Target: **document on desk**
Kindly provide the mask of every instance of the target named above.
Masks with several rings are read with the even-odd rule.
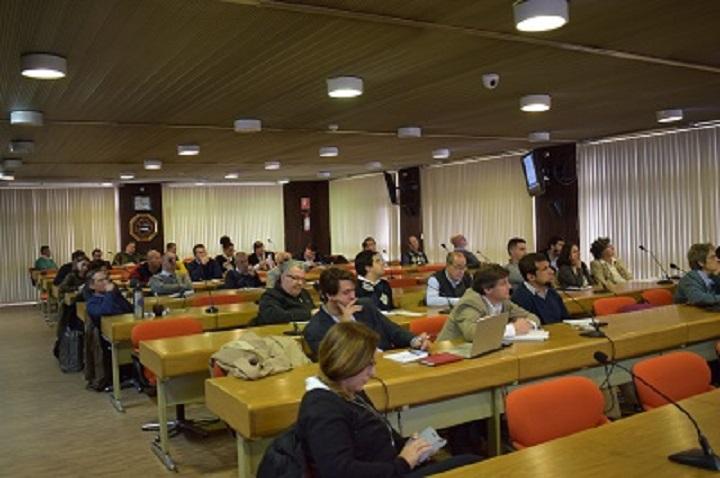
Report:
[[[387,316],[400,316],[417,317],[421,317],[425,315],[424,313],[420,312],[414,312],[402,309],[397,309],[389,311],[382,311],[383,314]]]
[[[591,318],[582,318],[578,319],[569,319],[563,320],[563,323],[570,325],[574,327],[583,328],[592,326],[593,319]]]
[[[409,363],[417,361],[426,358],[428,355],[428,353],[424,351],[412,351],[407,350],[399,352],[386,354],[385,353],[384,358],[395,361],[399,363]]]
[[[526,334],[522,335],[516,335],[512,337],[507,337],[503,338],[504,341],[511,342],[526,342],[541,341],[545,341],[549,339],[549,331],[539,329],[537,330],[532,330]]]

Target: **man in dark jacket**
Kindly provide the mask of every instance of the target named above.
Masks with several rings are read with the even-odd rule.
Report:
[[[561,322],[570,317],[561,297],[552,286],[554,271],[549,262],[546,255],[541,253],[534,253],[524,256],[519,263],[519,268],[525,282],[513,291],[511,300],[524,309],[538,316],[544,325]]]
[[[310,320],[312,311],[315,307],[313,301],[305,287],[305,273],[303,268],[298,262],[290,260],[280,265],[280,279],[273,288],[267,289],[260,298],[259,307],[259,313],[255,321],[255,325],[263,325],[285,323]]]
[[[313,353],[317,354],[320,342],[334,324],[344,321],[357,321],[374,330],[380,337],[379,348],[384,350],[407,347],[426,349],[430,343],[426,334],[415,336],[407,330],[385,317],[377,308],[369,298],[356,300],[354,278],[349,271],[337,268],[330,268],[322,272],[319,282],[320,293],[323,306],[312,318],[304,331],[305,340]]]
[[[134,270],[130,277],[137,279],[140,285],[144,286],[148,284],[153,275],[160,273],[162,270],[162,256],[159,251],[152,249],[146,254],[146,260],[138,267]]]
[[[362,251],[355,257],[355,265],[356,273],[358,277],[356,291],[357,297],[362,298],[367,297],[371,299],[377,308],[384,311],[389,311],[395,308],[393,301],[393,294],[392,289],[388,281],[383,278],[384,272],[384,265],[382,257],[379,253],[370,251]]]
[[[54,286],[59,286],[65,278],[73,269],[73,264],[81,259],[86,258],[86,254],[81,250],[75,250],[71,255],[71,262],[62,265],[58,270],[53,282]]]
[[[208,256],[205,246],[202,244],[196,244],[193,248],[193,254],[195,258],[192,262],[188,263],[186,267],[192,281],[202,281],[214,279],[221,279],[223,275],[221,266],[213,259]]]

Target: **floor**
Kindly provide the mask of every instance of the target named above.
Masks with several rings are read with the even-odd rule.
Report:
[[[33,306],[0,308],[0,435],[0,476],[17,477],[63,477],[116,476],[171,477],[176,475],[166,470],[149,448],[154,434],[140,431],[141,424],[156,419],[156,407],[148,397],[131,389],[122,390],[128,406],[126,413],[117,413],[111,405],[106,394],[86,390],[82,373],[65,374],[61,372],[52,351],[55,335],[55,329],[46,325],[38,309]],[[226,430],[218,430],[206,439],[189,439],[181,435],[171,439],[171,453],[178,466],[180,476],[237,477],[235,441]],[[200,406],[188,409],[188,417],[208,417],[208,412]]]

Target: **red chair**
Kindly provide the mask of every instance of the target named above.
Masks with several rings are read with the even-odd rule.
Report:
[[[392,278],[388,279],[389,284],[391,288],[400,288],[416,286],[418,285],[418,280],[414,277],[401,277],[397,278]]]
[[[176,317],[172,318],[144,321],[132,328],[131,339],[136,356],[139,349],[140,342],[145,341],[198,334],[203,332],[202,322],[192,317]],[[172,436],[176,435],[181,432],[190,432],[204,437],[208,435],[205,431],[199,428],[191,421],[186,419],[184,404],[177,404],[176,409],[176,419],[168,422],[168,430]],[[152,386],[157,383],[156,376],[150,371],[142,366],[139,361],[135,361],[136,366],[141,367],[142,375]],[[159,423],[147,423],[142,426],[142,431],[159,431]]]
[[[448,318],[446,315],[439,315],[437,316],[433,316],[415,319],[410,322],[409,327],[410,332],[415,335],[419,335],[422,333],[427,333],[433,341],[439,334]]]
[[[668,289],[662,288],[656,289],[650,289],[642,292],[641,296],[646,302],[655,306],[662,306],[669,305],[673,304],[673,298],[672,294]]]
[[[649,309],[657,307],[655,305],[648,303],[634,303],[632,304],[626,305],[620,308],[617,312],[621,314],[623,313],[632,312]]]
[[[401,276],[405,272],[401,266],[391,266],[393,267],[388,267],[384,269],[384,271],[385,275],[389,277],[389,278]]]
[[[217,305],[232,304],[250,302],[255,298],[246,294],[214,294],[211,296],[205,295],[193,296],[190,302],[191,306],[196,307],[200,307],[207,306],[212,304]]]
[[[510,437],[515,448],[519,449],[539,444],[608,423],[608,419],[604,414],[605,401],[597,385],[588,378],[576,376],[567,376],[523,387],[515,390],[508,395],[506,401],[506,414]]]
[[[710,369],[704,358],[694,353],[684,352],[675,352],[652,358],[636,363],[633,368],[634,373],[660,390],[674,400],[677,401],[712,390]],[[666,405],[667,401],[636,378],[634,382],[638,398],[644,409],[648,410]]]
[[[444,269],[446,265],[444,263],[440,263],[438,264],[428,264],[420,266],[418,266],[418,272],[436,272]]]
[[[615,314],[619,313],[622,308],[626,306],[636,304],[636,301],[630,297],[611,297],[609,298],[601,298],[594,301],[593,306],[595,314],[599,316]]]

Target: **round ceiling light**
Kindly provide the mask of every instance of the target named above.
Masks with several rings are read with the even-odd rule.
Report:
[[[397,138],[418,138],[422,136],[422,131],[420,127],[412,126],[402,127],[398,128],[397,133]]]
[[[224,176],[225,179],[238,179],[239,177],[239,173],[229,173]]]
[[[10,124],[13,125],[38,126],[43,126],[43,113],[38,111],[18,110],[20,111],[11,111],[10,118]]]
[[[351,76],[339,76],[326,79],[328,96],[335,98],[350,98],[359,96],[363,94],[364,87],[362,78]]]
[[[550,132],[544,131],[538,131],[536,132],[532,132],[528,134],[528,141],[531,142],[546,142],[550,141]]]
[[[144,161],[144,169],[149,170],[158,170],[162,169],[162,161],[158,160],[149,159]]]
[[[319,156],[322,157],[337,157],[339,154],[339,147],[330,146],[328,147],[321,147],[319,150]]]
[[[374,161],[366,163],[366,169],[371,170],[378,170],[383,168],[382,163],[378,161]]]
[[[669,109],[667,110],[661,110],[656,113],[657,121],[660,123],[668,123],[683,120],[683,110],[679,109]]]
[[[22,55],[21,60],[21,72],[23,76],[30,78],[48,80],[59,79],[65,77],[67,72],[67,60],[60,56],[52,54],[40,53],[30,53]]]
[[[121,180],[131,180],[135,178],[135,177],[134,173],[128,172],[124,172],[119,174],[119,176]]]
[[[196,144],[182,144],[177,146],[177,154],[181,156],[192,156],[199,155],[200,151],[200,146]]]
[[[441,148],[432,151],[432,158],[438,160],[448,159],[450,156],[450,149],[446,148]]]
[[[267,161],[269,162],[265,162],[264,169],[267,170],[279,170],[281,166],[281,165],[280,161]]]
[[[291,181],[290,180],[286,178],[282,178],[282,179],[277,180],[277,184],[282,185],[287,184]]]
[[[520,107],[522,111],[529,112],[542,112],[550,110],[551,104],[551,99],[550,95],[542,94],[537,95],[528,95],[521,98],[520,103]]]
[[[513,6],[514,17],[517,30],[528,32],[537,32],[554,30],[561,27],[569,21],[568,0],[519,0]]]
[[[247,133],[260,132],[262,128],[262,124],[261,120],[257,119],[247,118],[239,119],[234,121],[234,128],[235,132],[243,133]]]
[[[316,175],[320,178],[327,178],[331,177],[331,172],[329,171],[319,171]]]

